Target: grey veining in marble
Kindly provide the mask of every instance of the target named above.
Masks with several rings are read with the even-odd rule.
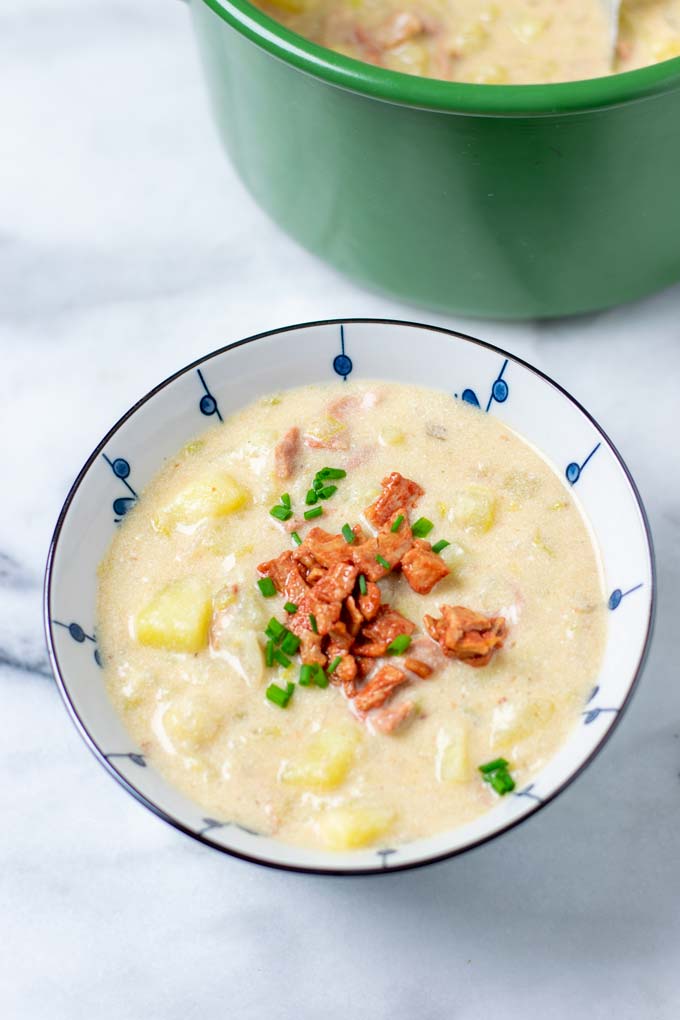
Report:
[[[6,0],[0,7],[0,426],[2,461],[0,508],[0,899],[3,935],[0,953],[0,1015],[5,1020],[138,1020],[142,1017],[184,1020],[214,1016],[344,1020],[349,1016],[382,1020],[506,1020],[535,1015],[547,1020],[676,1020],[680,1012],[679,942],[680,702],[676,648],[680,605],[680,456],[679,452],[680,287],[629,307],[569,321],[538,324],[487,323],[439,316],[364,292],[296,247],[254,206],[223,157],[211,127],[185,6],[172,0]],[[462,858],[420,872],[359,880],[322,879],[266,872],[197,846],[141,809],[98,768],[68,720],[49,674],[41,628],[41,576],[50,535],[67,488],[94,444],[125,409],[159,379],[214,346],[280,324],[344,314],[419,318],[462,328],[516,352],[556,377],[596,415],[628,461],[648,507],[657,545],[660,595],[656,638],[644,680],[628,714],[602,755],[559,800],[507,837]]]

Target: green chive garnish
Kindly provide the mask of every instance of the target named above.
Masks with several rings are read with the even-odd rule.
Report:
[[[407,650],[411,643],[411,637],[406,634],[400,634],[387,646],[387,653],[393,655],[401,655]]]
[[[320,505],[312,509],[305,512],[303,516],[305,520],[310,520],[320,516],[323,514],[323,509]]]
[[[341,529],[343,537],[348,544],[353,544],[355,540],[355,536],[353,531],[349,524],[345,523]]]
[[[489,762],[478,767],[480,772],[483,774],[488,774],[500,769],[506,769],[509,763],[505,758],[499,758]]]
[[[340,479],[345,478],[347,473],[346,470],[327,467],[325,467],[316,473],[316,478],[324,480],[331,479]]]
[[[278,643],[283,637],[288,630],[273,616],[269,621],[265,631],[267,637]]]
[[[261,593],[265,597],[270,597],[276,594],[276,588],[274,583],[270,577],[265,577],[257,580],[257,585]]]
[[[282,649],[275,648],[273,653],[273,657],[275,661],[285,668],[289,667],[291,664],[291,660],[280,650]]]
[[[274,643],[272,639],[269,639],[266,644],[265,651],[265,658],[267,667],[273,666]]]
[[[366,578],[364,574],[359,574],[359,586],[361,595],[367,595],[367,585]]]
[[[306,495],[305,500],[306,505],[312,505],[318,502],[318,496],[316,490],[312,488],[313,489],[309,489]]]
[[[384,558],[379,553],[376,557],[376,562],[380,565],[386,570],[391,570],[390,563]]]
[[[297,531],[293,531],[291,534],[291,538],[294,543],[298,546],[302,544],[302,540]]]
[[[400,514],[395,520],[392,525],[390,531],[394,533],[398,532],[404,519],[404,515]]]
[[[310,664],[304,664],[301,666],[298,683],[302,686],[308,686],[312,683],[313,670],[313,666]]]
[[[314,490],[318,491],[323,488],[325,484],[324,480],[316,476],[313,482],[313,486]]]
[[[284,608],[285,611],[290,614],[293,614],[297,612],[297,605],[289,601],[285,603]]]
[[[507,770],[501,769],[489,776],[488,780],[493,789],[501,796],[512,791],[515,787],[515,783]]]
[[[297,652],[300,645],[300,638],[288,630],[282,641],[280,647],[283,652],[289,655],[293,655]]]
[[[434,526],[433,522],[424,517],[420,517],[412,526],[412,533],[414,537],[423,538],[427,536],[433,528]]]
[[[323,500],[326,500],[332,497],[337,490],[337,486],[333,485],[328,485],[318,490],[318,497]]]
[[[327,688],[329,684],[329,679],[322,667],[317,664],[313,675],[313,679],[316,686],[323,689]]]
[[[289,681],[284,689],[273,683],[268,686],[265,693],[267,698],[275,704],[282,708],[286,708],[293,694],[295,685]]]
[[[311,629],[313,633],[318,634],[318,628],[316,618],[314,614],[310,612],[309,617],[309,621]]]
[[[280,498],[281,504],[285,507],[291,509],[291,496],[287,493],[283,493]]]
[[[342,656],[336,656],[332,661],[329,666],[327,670],[327,674],[328,676],[332,675],[340,664],[342,660]]]
[[[279,506],[275,506],[270,509],[270,515],[282,522],[286,521],[292,517],[293,513],[291,508],[281,505]]]
[[[444,548],[448,547],[451,543],[444,539],[440,539],[436,544],[432,546],[432,552],[439,554]]]

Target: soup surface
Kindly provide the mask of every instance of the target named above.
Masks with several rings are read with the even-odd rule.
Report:
[[[274,18],[309,39],[351,57],[395,70],[428,77],[474,83],[509,84],[546,83],[590,78],[628,70],[680,56],[680,0],[623,0],[617,51],[612,50],[606,0],[443,0],[257,0],[258,5]]]
[[[598,558],[586,523],[565,483],[536,451],[494,417],[439,391],[385,382],[337,382],[269,395],[205,432],[165,464],[121,525],[100,568],[98,635],[109,693],[137,744],[166,777],[218,820],[228,820],[292,843],[336,849],[402,842],[450,829],[490,809],[501,796],[522,788],[556,751],[578,719],[597,675],[605,641],[605,604]]]

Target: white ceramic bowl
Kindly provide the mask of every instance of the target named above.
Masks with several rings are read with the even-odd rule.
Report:
[[[581,772],[603,745],[627,706],[640,673],[651,635],[654,605],[654,562],[649,529],[638,492],[616,449],[589,414],[554,382],[519,359],[470,337],[416,324],[373,320],[347,320],[305,324],[248,338],[209,355],[160,384],[123,416],[97,447],[76,479],[58,520],[50,550],[45,583],[45,625],[52,666],[66,706],[89,747],[111,774],[146,807],[195,839],[233,855],[280,868],[338,874],[392,871],[428,863],[462,852],[508,830],[556,796]],[[107,697],[98,658],[95,628],[96,571],[119,520],[169,455],[206,427],[269,391],[351,375],[421,384],[442,389],[500,418],[544,453],[574,489],[600,546],[610,609],[606,650],[598,679],[569,740],[529,786],[503,798],[489,812],[464,826],[404,845],[344,853],[297,848],[247,830],[225,818],[206,818],[200,808],[167,783],[135,746]]]

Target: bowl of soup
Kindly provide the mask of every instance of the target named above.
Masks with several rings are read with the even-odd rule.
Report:
[[[71,490],[55,530],[46,574],[45,623],[52,666],[70,715],[99,761],[142,804],[187,834],[226,853],[276,867],[344,874],[405,869],[451,856],[505,832],[552,800],[596,756],[629,702],[649,644],[654,602],[654,570],[650,535],[640,497],[618,453],[595,421],[555,383],[511,355],[461,334],[409,323],[350,319],[290,327],[233,344],[176,373],[136,404],[96,447]]]
[[[680,279],[680,232],[677,167],[680,162],[680,76],[678,0],[628,0],[624,2],[618,55],[612,60],[602,0],[514,0],[510,4],[465,0],[398,4],[391,0],[262,0],[260,8],[244,0],[191,0],[190,8],[216,124],[231,161],[252,196],[279,225],[304,246],[363,284],[420,305],[464,314],[511,318],[552,316],[592,311],[637,298]]]

